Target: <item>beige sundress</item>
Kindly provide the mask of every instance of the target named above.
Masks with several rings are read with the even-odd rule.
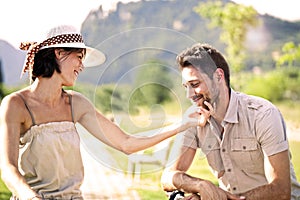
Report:
[[[72,110],[72,121],[51,122],[42,124],[36,124],[33,115],[24,98],[21,96],[31,116],[33,125],[20,139],[19,169],[21,174],[23,175],[30,187],[45,199],[65,200],[70,199],[83,199],[80,189],[80,187],[83,181],[84,172],[80,150],[80,139],[75,126]],[[71,108],[72,109],[71,95],[69,95]]]

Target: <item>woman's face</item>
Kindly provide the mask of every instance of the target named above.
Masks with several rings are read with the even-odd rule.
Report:
[[[62,50],[60,50],[58,57],[58,63],[60,67],[62,80],[62,84],[65,86],[73,86],[80,72],[83,71],[84,67],[83,65],[84,53],[84,48],[82,51],[74,52],[70,52]]]

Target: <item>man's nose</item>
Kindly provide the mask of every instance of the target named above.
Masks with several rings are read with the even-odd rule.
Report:
[[[194,93],[194,89],[189,86],[186,88],[186,96],[188,99],[192,98],[193,95],[194,97],[195,91]]]

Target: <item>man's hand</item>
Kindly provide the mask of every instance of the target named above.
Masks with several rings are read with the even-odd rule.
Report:
[[[183,119],[184,122],[188,122],[191,123],[196,122],[196,124],[193,124],[202,127],[204,127],[209,119],[211,115],[211,112],[215,112],[214,111],[212,107],[208,102],[203,102],[211,109],[209,110],[208,110],[200,106],[193,106],[188,109],[185,113]],[[195,121],[191,120],[194,119]]]
[[[238,200],[245,199],[245,197],[240,197],[232,194],[223,190],[215,185],[209,181],[204,180],[199,183],[199,193],[201,197],[201,200],[217,200],[215,199],[222,200]]]

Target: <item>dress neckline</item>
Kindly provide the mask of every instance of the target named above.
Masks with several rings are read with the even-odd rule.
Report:
[[[75,127],[75,123],[73,121],[69,121],[65,120],[66,121],[56,121],[46,122],[38,124],[35,124],[33,125],[22,134],[21,137],[23,137],[29,132],[33,130],[31,129],[46,127],[53,125],[58,126],[56,125],[61,125],[62,123],[62,125],[66,124],[71,125]]]

